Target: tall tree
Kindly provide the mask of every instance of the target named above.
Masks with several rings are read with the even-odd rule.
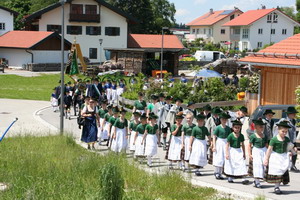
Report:
[[[300,22],[300,0],[296,0],[296,8],[297,12],[296,17],[297,21]]]
[[[293,19],[296,20],[296,15],[295,10],[293,6],[289,7],[280,7],[279,10],[280,10]]]

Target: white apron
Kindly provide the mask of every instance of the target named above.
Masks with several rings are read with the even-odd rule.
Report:
[[[103,140],[107,140],[108,138],[108,132],[109,122],[105,122],[103,130],[100,134],[101,134],[101,139]]]
[[[253,163],[253,177],[255,178],[259,178],[263,179],[264,178],[264,174],[265,168],[263,162],[264,164],[264,159],[267,149],[266,147],[262,148],[259,148],[253,147],[252,151]]]
[[[207,154],[206,156],[207,148],[207,144],[206,140],[200,140],[195,138],[192,145],[192,150],[190,155],[189,164],[192,165],[199,166],[203,167],[203,166],[207,165]]]
[[[168,159],[172,161],[180,161],[181,159],[181,155],[182,141],[181,136],[174,136],[172,135],[171,141],[170,143],[168,155]]]
[[[147,134],[146,138],[145,155],[148,156],[153,156],[157,154],[157,136],[154,134],[155,135]]]
[[[130,140],[129,150],[131,151],[135,151],[135,145],[132,143],[134,143],[134,139],[136,134],[136,131],[131,131]]]
[[[117,100],[117,90],[112,89],[111,91],[112,91],[111,95],[112,97],[111,98],[113,102],[116,100]]]
[[[190,143],[190,136],[184,136],[184,149],[185,147],[184,151],[185,149],[184,159],[185,161],[189,161],[190,157],[190,153],[191,153],[189,149]]]
[[[216,152],[213,152],[213,165],[216,167],[222,167],[224,166],[225,158],[225,149],[227,141],[227,139],[217,138],[216,143]]]
[[[136,110],[137,113],[138,111],[141,115],[145,113],[145,111],[143,110]]]
[[[230,147],[229,152],[229,160],[225,159],[224,172],[226,175],[237,176],[245,176],[248,174],[247,171],[246,162],[244,158],[243,157],[243,152],[241,148],[234,148]]]
[[[124,90],[124,88],[118,88],[117,91],[117,95],[120,96],[123,94]]]
[[[107,98],[108,102],[110,102],[112,94],[112,89],[110,88],[109,87],[106,91]]]
[[[112,139],[112,143],[111,148],[112,151],[117,152],[125,151],[127,146],[126,131],[126,126],[124,129],[120,129],[116,127],[116,139]]]
[[[276,152],[273,151],[270,156],[269,163],[269,169],[268,174],[271,175],[283,175],[287,170],[289,166],[289,158],[288,153],[284,153],[280,154]]]
[[[138,156],[144,156],[145,147],[145,143],[142,145],[141,143],[143,138],[143,134],[138,134],[135,144],[135,154],[133,155]]]

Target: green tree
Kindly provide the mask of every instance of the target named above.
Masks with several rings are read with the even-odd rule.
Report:
[[[289,7],[280,7],[279,10],[280,10],[293,19],[296,20],[296,15],[295,10],[293,6]]]
[[[300,19],[300,0],[296,0],[296,11],[297,9],[296,19],[299,23]]]

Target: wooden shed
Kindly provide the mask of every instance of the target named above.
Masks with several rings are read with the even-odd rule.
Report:
[[[240,60],[240,63],[249,65],[249,67],[260,69],[260,73],[261,79],[259,95],[260,97],[258,101],[259,105],[282,104],[296,104],[296,97],[295,93],[296,87],[300,85],[300,34],[297,34],[271,46],[256,53],[251,53],[246,57]]]
[[[140,72],[151,75],[151,70],[160,69],[161,52],[162,42],[162,35],[136,34],[129,34],[128,39],[128,49],[105,48],[111,52],[111,61],[121,64],[124,68],[125,72],[132,73],[140,73]],[[174,75],[178,75],[179,56],[179,52],[184,49],[184,47],[179,39],[174,35],[164,35],[163,52],[163,70],[166,70]]]

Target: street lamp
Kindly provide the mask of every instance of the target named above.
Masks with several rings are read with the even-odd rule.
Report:
[[[164,46],[163,48],[164,42],[164,30],[168,30],[170,28],[166,27],[162,27],[162,39],[161,54],[161,58],[160,73],[160,79],[162,79],[162,75],[163,63],[163,50]]]
[[[103,41],[103,39],[99,39],[100,49],[99,51],[100,55],[99,61],[100,59],[100,66],[101,64],[101,49]]]
[[[60,134],[63,134],[64,130],[64,94],[65,90],[64,81],[64,6],[66,2],[66,0],[59,0],[61,4],[61,21],[62,19],[61,26],[61,83],[60,100]]]

